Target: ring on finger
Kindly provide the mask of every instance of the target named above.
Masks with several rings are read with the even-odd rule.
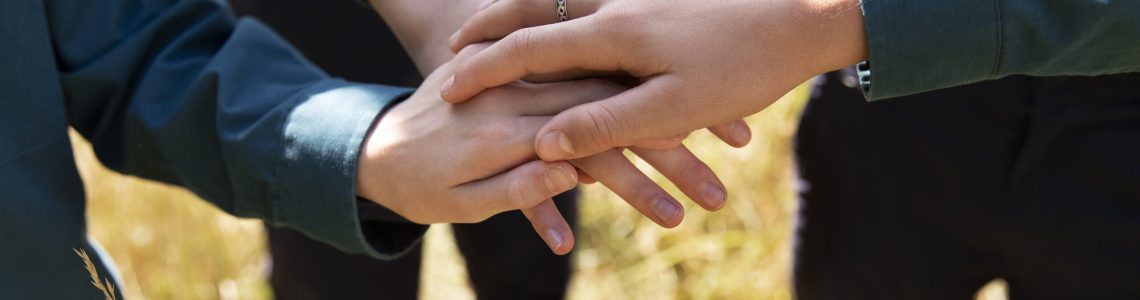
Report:
[[[568,20],[567,0],[555,0],[556,4],[556,11],[558,18],[559,22],[563,22]]]

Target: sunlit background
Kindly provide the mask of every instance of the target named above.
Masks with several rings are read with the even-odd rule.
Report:
[[[576,233],[579,240],[574,253],[575,274],[570,287],[570,299],[791,299],[790,279],[792,252],[791,243],[797,206],[791,140],[808,90],[806,84],[763,112],[747,119],[754,132],[754,141],[746,148],[736,149],[722,145],[711,134],[699,132],[685,142],[714,169],[729,188],[729,204],[719,212],[707,213],[687,200],[685,222],[673,229],[662,229],[639,214],[605,188],[597,185],[586,186],[582,195],[580,228]],[[108,250],[120,273],[126,299],[269,299],[273,297],[266,280],[270,264],[260,221],[234,218],[181,189],[119,175],[99,166],[88,145],[73,133],[79,168],[86,184],[90,203],[88,211],[91,235]],[[473,299],[462,257],[458,254],[447,225],[436,225],[427,233],[420,295],[425,299]],[[996,280],[978,293],[978,299],[1005,299],[1005,285]],[[682,200],[684,196],[654,171],[652,176]],[[647,164],[638,160],[638,167],[651,172]]]

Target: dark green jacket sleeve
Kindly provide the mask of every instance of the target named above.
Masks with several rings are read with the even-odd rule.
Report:
[[[1140,1],[1128,0],[886,0],[862,0],[870,57],[861,70],[866,96],[871,100],[884,99],[1018,74],[1041,76],[1096,75],[1140,71]]]
[[[365,135],[381,110],[410,93],[408,89],[351,83],[330,78],[309,63],[268,28],[253,20],[235,21],[223,3],[206,0],[54,0],[46,3],[71,125],[91,141],[101,162],[119,172],[184,186],[224,210],[238,216],[260,218],[273,225],[291,227],[348,252],[369,254],[381,258],[395,256],[420,239],[426,225],[359,219],[354,186],[358,154]]]

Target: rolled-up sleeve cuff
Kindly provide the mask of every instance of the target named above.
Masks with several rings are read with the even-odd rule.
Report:
[[[992,78],[999,59],[1001,43],[1001,25],[1000,0],[915,1],[903,0],[861,0],[868,42],[869,60],[860,66],[860,79],[866,98],[872,101],[939,89]]]
[[[277,173],[279,198],[274,202],[274,223],[290,227],[349,253],[363,253],[382,259],[388,259],[398,256],[419,241],[428,226],[404,222],[395,222],[384,220],[365,220],[360,217],[355,185],[356,166],[363,141],[378,115],[388,107],[411,94],[409,89],[351,83],[338,80],[326,80],[308,89],[306,100],[294,107],[283,127],[283,151]]]

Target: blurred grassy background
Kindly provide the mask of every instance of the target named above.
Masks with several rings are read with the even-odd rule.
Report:
[[[722,145],[712,135],[702,131],[687,139],[686,144],[715,170],[729,188],[729,205],[719,212],[708,213],[687,202],[684,224],[674,229],[662,229],[640,215],[605,188],[595,184],[584,188],[575,264],[576,272],[571,285],[571,299],[790,299],[791,240],[796,210],[794,166],[790,144],[808,89],[805,84],[763,112],[747,119],[755,134],[752,144],[740,150]],[[126,299],[272,299],[265,278],[270,266],[260,221],[233,218],[181,189],[118,175],[103,168],[94,158],[89,146],[73,133],[80,171],[88,188],[90,232],[109,252],[121,271]],[[461,258],[457,253],[447,226],[436,225],[427,234],[421,297],[425,299],[473,299]],[[979,293],[979,299],[1005,299],[1004,286],[995,282]],[[658,174],[650,173],[678,197],[684,196]],[[643,170],[651,170],[644,162],[637,162]]]

